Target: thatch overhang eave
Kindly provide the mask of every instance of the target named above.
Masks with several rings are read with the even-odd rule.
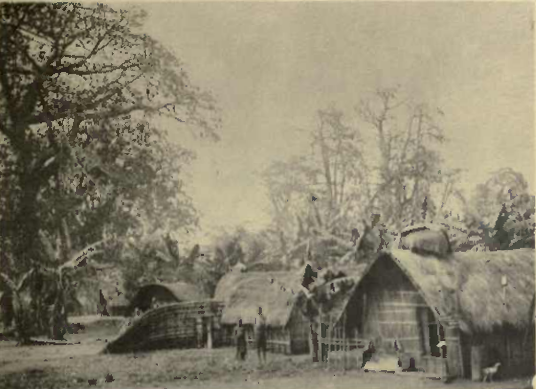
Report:
[[[462,317],[469,323],[473,332],[492,332],[495,328],[507,326],[521,330],[532,326],[532,316],[531,312],[534,308],[534,249],[518,249],[489,252],[478,252],[456,253],[453,260],[456,267],[460,270],[461,278],[460,285],[462,289],[458,292]],[[502,285],[503,276],[507,283]]]

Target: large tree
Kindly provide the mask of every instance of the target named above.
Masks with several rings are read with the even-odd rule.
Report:
[[[522,174],[510,168],[503,168],[491,173],[486,181],[476,185],[474,193],[467,204],[465,211],[467,215],[468,222],[471,227],[477,227],[482,223],[486,224],[495,222],[498,214],[501,210],[503,204],[509,205],[516,204],[521,208],[525,208],[530,205],[530,200],[528,183]]]
[[[440,202],[442,207],[454,190],[455,177],[460,171],[442,171],[442,160],[437,147],[445,142],[444,132],[439,122],[444,113],[439,109],[433,109],[428,104],[412,102],[409,98],[403,98],[398,88],[378,90],[373,97],[362,102],[359,109],[360,116],[373,132],[377,140],[378,163],[371,166],[373,174],[368,190],[368,212],[381,215],[382,222],[397,232],[409,221],[421,221],[427,218],[431,220],[438,214]],[[434,198],[434,189],[439,183],[444,189],[439,198]]]
[[[339,256],[352,248],[350,223],[361,213],[361,205],[364,201],[363,193],[357,189],[365,183],[367,166],[361,149],[362,143],[358,129],[345,123],[342,111],[331,108],[317,111],[318,125],[311,132],[311,153],[284,161],[274,162],[266,172],[265,176],[272,204],[273,219],[278,236],[281,248],[288,261],[301,260],[307,257],[312,250],[320,256]],[[318,253],[322,248],[326,248],[325,253]]]
[[[40,231],[45,231],[65,246],[69,235],[73,252],[101,240],[104,235],[122,235],[133,232],[142,222],[156,227],[170,228],[196,221],[189,199],[177,195],[182,185],[179,176],[181,165],[191,157],[185,150],[165,145],[165,132],[153,126],[151,118],[157,115],[166,115],[174,119],[179,129],[198,129],[202,135],[217,139],[218,118],[211,96],[192,86],[176,58],[157,42],[145,35],[137,35],[132,30],[141,26],[143,14],[136,12],[116,11],[102,4],[91,6],[79,4],[4,4],[0,5],[0,132],[2,136],[2,185],[10,189],[1,193],[2,252],[0,265],[5,279],[13,281],[9,285],[18,285],[23,276],[42,263],[59,268],[70,260],[70,256],[51,257],[43,247]],[[172,225],[161,224],[165,214]]]
[[[347,253],[355,248],[371,248],[375,251],[380,247],[386,247],[393,239],[393,233],[398,233],[407,224],[432,221],[456,190],[455,184],[458,171],[441,171],[441,159],[437,146],[444,142],[443,131],[438,123],[442,113],[423,104],[418,104],[402,98],[398,89],[382,89],[363,101],[358,110],[359,118],[350,126],[340,110],[333,109],[318,111],[318,127],[311,131],[311,153],[271,164],[266,174],[273,212],[274,232],[278,236],[280,249],[290,260],[297,259],[300,264],[315,257],[325,260],[324,266],[335,258],[352,258]]]
[[[476,186],[474,193],[467,205],[465,210],[466,216],[466,223],[469,229],[477,232],[482,238],[478,245],[483,249],[514,249],[524,247],[532,247],[534,243],[534,220],[535,208],[534,197],[529,194],[528,184],[522,174],[510,168],[503,168],[490,174],[488,180]]]

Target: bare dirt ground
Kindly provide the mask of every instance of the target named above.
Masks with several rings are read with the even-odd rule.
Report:
[[[20,347],[14,342],[6,341],[0,342],[0,388],[4,389],[54,389],[101,388],[128,389],[132,388],[149,389],[195,388],[218,389],[274,388],[279,387],[294,389],[346,389],[365,388],[369,389],[416,388],[437,388],[445,386],[445,382],[426,379],[426,373],[399,373],[395,374],[367,372],[356,368],[356,360],[350,361],[351,370],[345,371],[339,367],[312,362],[309,356],[287,356],[269,353],[267,364],[259,368],[256,354],[251,350],[245,363],[240,364],[234,359],[235,349],[168,350],[141,354],[107,355],[99,354],[107,340],[111,340],[118,331],[119,321],[107,318],[86,317],[82,318],[72,318],[71,322],[84,324],[87,328],[78,334],[65,336],[69,345],[47,345]],[[458,379],[446,386],[451,388],[523,389],[528,387],[528,379],[488,383],[475,383]],[[89,384],[89,380],[96,380],[95,386]]]

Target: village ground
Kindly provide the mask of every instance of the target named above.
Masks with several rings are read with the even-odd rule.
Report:
[[[11,389],[61,389],[94,388],[127,389],[133,388],[148,389],[196,388],[219,389],[273,388],[280,387],[294,389],[346,389],[365,388],[369,389],[414,388],[436,388],[445,387],[446,383],[426,378],[426,373],[397,373],[365,372],[354,367],[346,371],[340,367],[311,362],[310,356],[287,356],[269,353],[266,366],[259,367],[256,353],[252,349],[245,364],[239,364],[234,358],[235,350],[230,348],[207,350],[167,350],[141,354],[109,355],[100,354],[107,340],[111,340],[117,333],[119,322],[113,319],[96,317],[72,318],[72,322],[85,324],[86,328],[78,334],[64,336],[71,345],[47,345],[20,347],[10,341],[0,341],[0,388]],[[490,383],[476,383],[465,380],[457,380],[448,384],[449,388],[479,389],[524,389],[530,387],[528,378]],[[96,380],[95,386],[89,384],[88,380]]]

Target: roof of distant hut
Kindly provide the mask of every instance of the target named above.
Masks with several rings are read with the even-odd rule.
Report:
[[[493,327],[508,324],[517,328],[524,328],[530,324],[529,313],[532,308],[531,303],[535,290],[534,267],[534,249],[519,249],[490,252],[460,252],[443,259],[422,256],[407,250],[393,250],[382,255],[389,255],[414,284],[430,307],[439,312],[438,319],[456,313],[456,305],[459,304],[461,319],[460,323],[462,331],[491,331]],[[502,287],[502,276],[506,277],[507,285]],[[502,299],[506,287],[506,302]]]
[[[244,273],[230,272],[219,281],[216,290],[214,300],[221,301],[225,304],[222,316],[222,323],[227,324],[237,323],[241,319],[244,324],[253,324],[259,312],[259,306],[262,310],[262,314],[266,317],[267,324],[274,326],[287,326],[291,313],[298,298],[304,294],[302,284],[304,274],[277,271],[279,272],[248,272]]]
[[[138,290],[131,302],[131,307],[138,307],[142,309],[146,309],[150,306],[151,300],[153,296],[160,296],[165,298],[166,300],[174,302],[180,302],[203,301],[210,298],[197,286],[183,282],[175,282],[173,283],[158,283],[145,285]]]

